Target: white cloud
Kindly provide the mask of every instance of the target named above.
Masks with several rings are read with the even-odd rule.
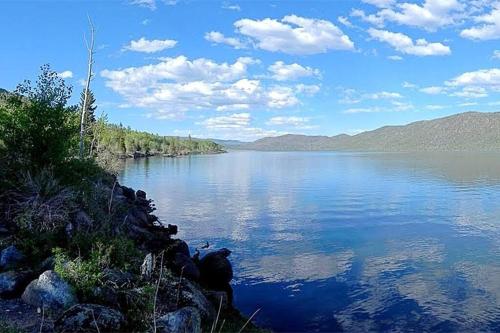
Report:
[[[417,85],[410,82],[404,81],[406,82],[403,82],[402,86],[405,88],[410,89],[414,89],[419,87]]]
[[[500,39],[500,2],[497,2],[491,12],[489,13],[475,18],[475,20],[479,25],[461,31],[460,35],[465,38],[477,40],[487,40]]]
[[[392,100],[404,98],[400,93],[383,91],[372,93],[365,93],[359,92],[354,89],[348,89],[340,88],[341,100],[340,98],[339,103],[344,104],[356,104],[361,102],[365,100]]]
[[[402,53],[419,56],[438,56],[451,54],[450,48],[440,43],[430,43],[423,39],[417,39],[415,43],[410,37],[401,33],[397,33],[371,28],[368,31],[371,37],[383,42],[387,43],[393,47],[396,50]]]
[[[251,117],[249,113],[237,113],[239,114],[234,114],[227,116],[221,116],[217,117],[209,118],[200,123],[202,125],[209,129],[225,129],[242,128],[247,127],[250,123]]]
[[[493,53],[492,58],[495,59],[500,59],[500,50],[495,50]]]
[[[265,137],[281,135],[286,133],[273,130],[267,130],[251,126],[251,115],[248,113],[237,113],[226,116],[221,116],[208,118],[196,124],[206,127],[205,128],[208,132],[206,137],[212,137],[243,140],[244,141],[249,141]]]
[[[297,84],[295,87],[296,92],[299,94],[314,95],[319,92],[320,88],[320,86],[318,85],[311,85],[301,84]]]
[[[490,69],[486,69],[469,72],[464,73],[456,77],[451,80],[446,82],[447,85],[452,86],[474,86],[487,87],[495,90],[500,88],[500,68],[494,68]]]
[[[203,58],[190,60],[183,56],[173,58],[162,58],[160,63],[136,67],[132,67],[119,70],[103,70],[100,75],[106,79],[106,86],[110,88],[125,98],[127,104],[131,106],[156,110],[154,116],[163,117],[174,114],[178,115],[190,110],[200,110],[204,109],[221,111],[236,110],[246,110],[256,108],[284,108],[300,104],[298,95],[314,88],[303,87],[300,91],[297,87],[274,85],[269,86],[256,79],[248,79],[248,66],[257,63],[255,59],[244,57],[238,58],[233,64],[223,63],[217,63],[212,60]]]
[[[61,72],[57,74],[60,78],[65,79],[74,77],[73,76],[73,72],[68,70]]]
[[[273,52],[280,52],[291,54],[305,55],[323,53],[333,50],[354,50],[354,43],[341,30],[330,21],[318,19],[305,18],[294,15],[284,16],[281,20],[267,18],[262,20],[242,19],[235,22],[234,25],[239,33],[252,39],[257,47],[261,49]]]
[[[396,55],[393,55],[386,57],[390,60],[396,61],[400,61],[404,59],[400,56]]]
[[[305,67],[300,65],[296,63],[290,64],[286,64],[282,61],[278,61],[268,67],[268,69],[272,74],[272,78],[279,81],[283,81],[296,80],[303,77],[320,76],[320,72],[318,69],[314,69],[310,67]]]
[[[471,86],[467,86],[469,87],[463,87],[461,91],[457,91],[451,94],[451,96],[454,96],[466,98],[470,99],[471,98],[483,98],[488,96],[487,90],[485,88],[481,87]]]
[[[222,8],[225,9],[229,10],[238,11],[238,12],[241,11],[241,7],[237,4],[230,4],[226,3],[222,5]]]
[[[288,116],[290,117],[280,116],[276,116],[278,117],[273,117],[269,119],[266,123],[267,125],[288,126],[301,127],[307,124],[310,120],[310,119],[306,117]]]
[[[152,10],[155,10],[156,8],[156,0],[132,0],[130,3],[134,5],[139,5],[139,6],[148,8]]]
[[[143,37],[138,40],[132,40],[129,45],[125,46],[124,50],[134,51],[136,52],[153,53],[158,52],[166,49],[173,48],[178,42],[174,40],[148,40]]]
[[[426,105],[425,108],[429,110],[438,110],[445,109],[449,106],[439,105],[434,105],[430,104],[432,105]]]
[[[240,40],[236,38],[230,37],[226,37],[221,33],[216,31],[212,31],[207,33],[206,33],[204,37],[207,41],[218,44],[225,44],[231,46],[236,49],[242,49],[246,48],[246,45]]]
[[[353,27],[353,25],[349,20],[347,17],[341,16],[336,20],[342,24],[348,27]]]
[[[368,0],[363,2],[379,3],[380,10],[375,14],[367,15],[362,10],[354,10],[351,15],[359,17],[363,20],[378,26],[383,26],[386,21],[394,22],[398,24],[416,27],[430,31],[434,31],[442,27],[454,24],[463,17],[463,12],[465,7],[459,0],[426,0],[421,4],[405,2],[403,3],[392,3],[387,1]]]
[[[441,94],[446,92],[448,90],[444,87],[438,86],[428,86],[430,87],[425,87],[420,89],[420,93],[421,92],[432,95],[436,95]]]
[[[395,2],[395,0],[362,0],[362,2],[368,4],[376,6],[376,7],[385,8],[392,6]]]

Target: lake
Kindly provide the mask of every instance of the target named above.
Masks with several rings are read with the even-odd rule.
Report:
[[[179,225],[179,237],[187,241],[193,250],[209,241],[211,249],[226,247],[233,251],[230,257],[235,270],[235,305],[248,316],[260,308],[255,322],[277,331],[328,331],[365,332],[369,331],[500,332],[500,157],[491,154],[377,154],[319,152],[265,152],[235,151],[227,154],[168,158],[159,157],[127,161],[120,180],[125,185],[145,190],[155,202],[160,221]]]

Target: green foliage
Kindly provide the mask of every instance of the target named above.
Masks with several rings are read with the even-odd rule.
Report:
[[[71,94],[71,90],[48,65],[43,65],[35,86],[31,86],[31,82],[26,81],[18,86],[14,94],[10,94],[0,106],[0,129],[3,153],[9,163],[28,169],[34,170],[63,163],[71,154],[71,149],[75,142],[77,132],[75,118],[77,114],[75,108],[69,108],[65,105]]]
[[[63,229],[56,232],[40,232],[34,233],[27,230],[20,230],[17,234],[15,241],[16,246],[25,254],[28,261],[32,264],[38,264],[50,256],[54,247],[62,247],[66,246],[66,239]]]
[[[151,327],[152,318],[154,310],[154,304],[155,286],[152,284],[146,284],[145,286],[128,291],[125,292],[126,306],[127,304],[125,313],[129,327],[135,332],[148,332]]]
[[[102,278],[104,269],[111,268],[138,273],[143,254],[140,252],[132,241],[124,237],[108,237],[101,234],[93,233],[87,234],[81,233],[76,235],[68,245],[66,250],[59,248],[54,248],[53,252],[55,259],[55,270],[64,279],[73,286],[78,294],[85,299],[91,298],[93,289],[98,286],[102,286]]]
[[[222,150],[221,146],[209,140],[203,140],[197,139],[162,136],[145,132],[137,131],[118,125],[109,124],[101,130],[98,147],[99,147],[99,153],[106,150],[115,155],[122,155],[131,154],[138,152],[145,154],[170,154],[174,155],[192,153],[202,153],[217,152]]]

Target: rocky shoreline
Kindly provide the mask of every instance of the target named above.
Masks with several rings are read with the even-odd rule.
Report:
[[[137,151],[131,154],[125,154],[118,156],[118,158],[123,159],[128,159],[132,158],[134,159],[151,157],[158,156],[168,157],[172,158],[179,157],[194,155],[207,155],[220,154],[227,153],[227,151],[222,149],[220,150],[215,151],[201,152],[181,151],[177,153],[171,153],[167,154],[163,153],[145,153]]]
[[[54,255],[34,263],[13,242],[17,232],[15,225],[0,220],[0,332],[56,332],[118,332],[137,331],[133,326],[136,321],[147,321],[145,332],[192,332],[228,330],[245,327],[245,331],[261,331],[245,319],[233,306],[231,282],[233,275],[232,265],[228,259],[231,252],[227,249],[208,251],[202,256],[197,249],[193,255],[185,242],[175,238],[177,226],[169,224],[164,226],[152,212],[156,209],[144,191],[131,189],[115,182],[112,187],[107,187],[114,207],[119,207],[120,214],[114,214],[109,226],[117,237],[123,237],[132,241],[142,260],[138,267],[131,267],[127,270],[107,268],[100,272],[98,281],[91,285],[89,296],[82,297],[64,275],[59,273],[71,268],[72,262]],[[80,209],[75,211],[65,228],[65,236],[69,244],[78,233],[94,229],[94,222],[87,212]],[[83,274],[77,279],[87,279]]]

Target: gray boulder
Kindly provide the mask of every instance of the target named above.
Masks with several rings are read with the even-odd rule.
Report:
[[[24,289],[28,284],[33,276],[32,272],[27,271],[21,272],[11,271],[0,274],[0,297],[5,299],[10,298],[14,298],[20,296]]]
[[[201,291],[199,287],[192,283],[188,280],[183,280],[181,291],[180,300],[180,304],[186,306],[190,306],[194,307],[198,309],[203,319],[209,321],[213,321],[216,315],[216,311],[214,307]]]
[[[196,308],[192,307],[185,307],[173,312],[168,313],[157,320],[157,324],[158,332],[165,333],[201,333],[201,317],[199,312]]]
[[[48,270],[41,274],[38,279],[32,281],[27,287],[22,296],[22,298],[25,302],[34,306],[46,308],[50,310],[57,311],[67,308],[77,303],[77,299],[72,289],[65,281],[60,278],[58,274],[51,270]]]
[[[18,267],[20,263],[24,260],[25,256],[13,245],[10,246],[2,250],[0,254],[0,269],[6,270]]]
[[[55,323],[55,328],[57,332],[118,332],[122,331],[125,324],[125,318],[119,311],[103,306],[95,304],[78,304],[65,311]]]

